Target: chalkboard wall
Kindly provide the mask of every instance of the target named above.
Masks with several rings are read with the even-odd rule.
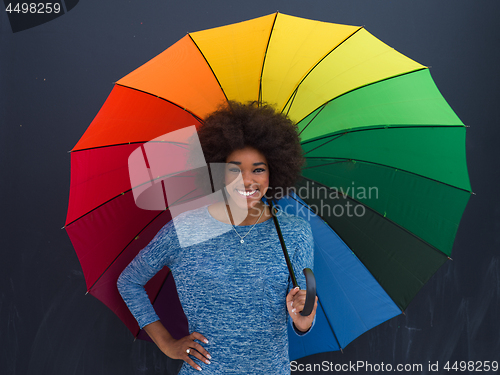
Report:
[[[117,80],[159,53],[189,32],[241,21],[279,11],[287,14],[324,21],[365,26],[373,34],[408,57],[428,66],[441,92],[464,123],[470,126],[467,131],[467,158],[472,187],[476,195],[471,197],[458,230],[451,261],[446,263],[420,292],[403,315],[389,321],[366,333],[339,352],[316,355],[297,362],[295,373],[334,373],[334,364],[343,365],[343,372],[352,372],[352,362],[363,361],[359,373],[384,373],[388,364],[394,368],[399,364],[422,365],[422,370],[413,373],[448,373],[443,369],[447,362],[473,361],[485,367],[485,361],[500,361],[500,255],[500,203],[498,199],[500,162],[498,147],[500,119],[498,113],[500,75],[498,69],[500,58],[498,21],[500,17],[500,2],[492,0],[214,0],[157,1],[84,0],[68,2],[65,14],[41,25],[16,32],[12,31],[6,11],[0,15],[0,166],[1,237],[0,288],[0,374],[60,375],[79,374],[167,374],[175,365],[160,353],[153,344],[134,339],[118,318],[95,298],[85,294],[86,288],[79,262],[63,226],[68,202],[71,150],[100,108]]]

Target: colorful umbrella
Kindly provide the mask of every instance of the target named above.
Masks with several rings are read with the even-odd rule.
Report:
[[[319,22],[277,13],[248,21],[189,34],[156,57],[118,81],[95,119],[72,151],[71,189],[66,228],[82,265],[88,290],[117,314],[135,336],[144,337],[115,288],[117,277],[138,252],[171,217],[169,210],[142,210],[135,205],[127,165],[128,156],[138,147],[164,134],[194,125],[199,126],[206,115],[228,100],[267,102],[297,122],[307,163],[296,189],[278,202],[282,209],[307,218],[312,223],[315,241],[315,273],[320,304],[315,329],[303,337],[290,336],[290,359],[342,348],[362,333],[402,312],[423,285],[449,257],[460,219],[471,192],[465,158],[465,127],[440,94],[426,68],[389,47],[361,27]],[[182,310],[167,309],[176,298],[174,282],[165,268],[147,284],[146,289],[165,325],[175,335],[186,334]]]

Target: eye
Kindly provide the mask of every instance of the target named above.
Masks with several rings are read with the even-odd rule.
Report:
[[[263,168],[258,168],[254,170],[254,173],[261,173],[265,172],[265,169]]]
[[[231,167],[233,168],[228,168],[228,171],[232,173],[240,173],[240,169],[238,168],[237,168]]]

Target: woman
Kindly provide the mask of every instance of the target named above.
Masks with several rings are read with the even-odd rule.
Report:
[[[294,184],[303,163],[302,153],[295,125],[283,115],[275,113],[271,107],[232,102],[208,117],[198,131],[200,142],[207,163],[224,163],[225,200],[205,207],[184,213],[163,227],[151,242],[122,273],[118,281],[119,291],[136,319],[164,354],[171,358],[184,360],[180,374],[195,373],[203,368],[205,374],[289,374],[287,320],[298,335],[306,334],[313,325],[317,303],[309,317],[300,315],[305,302],[305,291],[297,288],[291,290],[288,271],[269,207],[261,198],[278,197]],[[159,320],[143,288],[147,281],[165,266],[169,267],[175,279],[180,300],[189,322],[190,335],[177,340],[172,337]],[[313,242],[310,226],[305,220],[279,211],[279,222],[299,284],[305,287],[302,269],[313,266]],[[193,240],[191,244],[179,244],[180,234]]]

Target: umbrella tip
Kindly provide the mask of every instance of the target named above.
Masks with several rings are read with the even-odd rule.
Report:
[[[448,260],[452,261],[454,260],[450,257],[448,257]]]

